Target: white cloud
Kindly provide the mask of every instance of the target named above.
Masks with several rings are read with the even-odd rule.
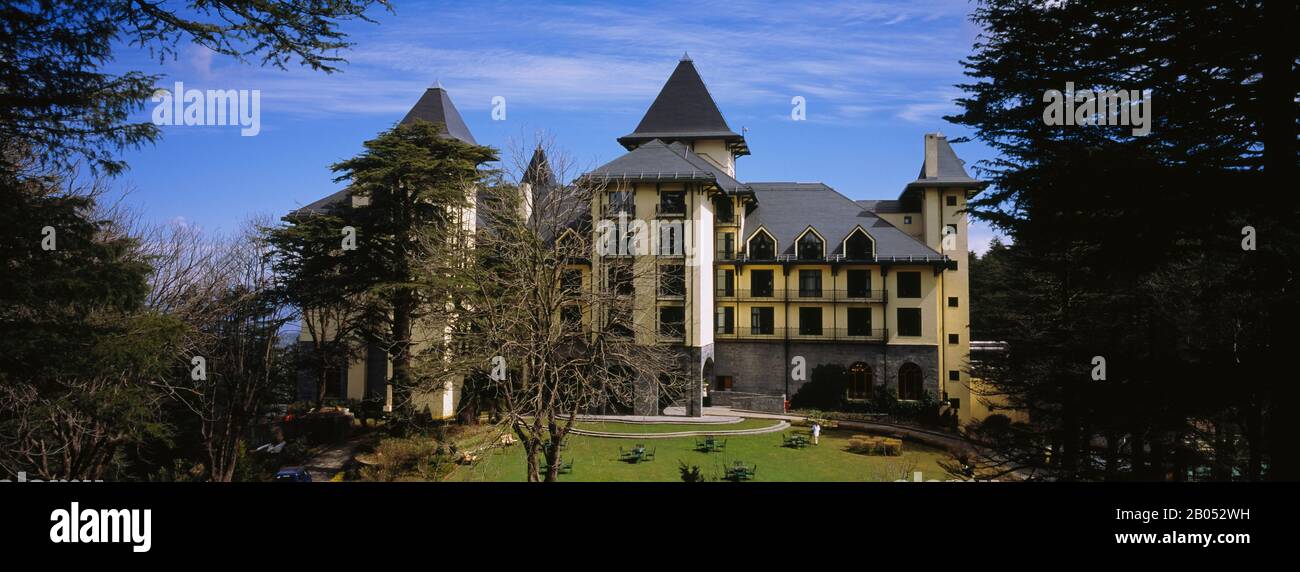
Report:
[[[247,66],[222,67],[223,80],[241,82],[237,87],[261,89],[267,110],[310,116],[344,113],[401,115],[423,89],[440,79],[463,110],[487,109],[496,94],[532,108],[602,112],[645,108],[684,51],[689,51],[709,87],[729,115],[782,113],[792,95],[805,95],[827,121],[866,122],[875,114],[923,122],[952,111],[950,103],[936,103],[936,94],[909,88],[919,85],[935,88],[951,82],[972,39],[962,21],[969,6],[961,2],[846,2],[812,6],[742,2],[714,15],[696,5],[642,7],[633,5],[593,6],[458,6],[400,7],[396,17],[382,17],[380,26],[358,27],[344,72],[328,76],[306,70],[279,71]],[[192,57],[194,69],[211,69],[211,55]],[[430,32],[430,18],[436,15],[437,33]]]

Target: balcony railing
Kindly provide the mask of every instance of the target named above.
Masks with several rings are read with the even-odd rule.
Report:
[[[865,330],[854,328],[836,328],[824,327],[819,330],[797,327],[788,327],[772,328],[770,333],[755,332],[750,326],[734,327],[732,333],[715,332],[715,338],[724,339],[767,340],[794,340],[856,342],[885,342],[888,337],[888,329],[873,329]]]
[[[668,289],[660,288],[657,292],[657,299],[662,300],[681,300],[685,298],[685,291],[683,290]]]
[[[796,289],[784,290],[755,290],[733,289],[730,294],[720,289],[715,291],[715,299],[722,300],[744,300],[810,302],[819,301],[871,303],[885,302],[888,293],[884,290],[860,290],[834,289],[824,288],[818,291],[805,291]]]
[[[661,204],[656,205],[656,217],[661,218],[667,218],[684,217],[686,213],[686,208],[685,204]]]
[[[734,258],[734,262],[759,263],[805,263],[809,264],[824,263],[873,264],[882,262],[923,264],[947,261],[948,257],[943,255],[933,256],[878,256],[874,255],[865,259],[850,259],[841,254],[833,254],[825,258],[820,258],[812,260],[798,259],[792,254],[778,254],[771,257],[758,258],[747,253],[740,253]]]
[[[635,218],[636,214],[635,204],[610,204],[605,206],[604,211],[604,216],[611,218],[617,218],[621,215],[627,218]]]
[[[661,341],[674,341],[679,342],[685,340],[685,328],[684,324],[661,324],[657,338]]]

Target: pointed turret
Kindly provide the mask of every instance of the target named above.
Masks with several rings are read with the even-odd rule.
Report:
[[[688,54],[684,55],[633,133],[619,138],[619,143],[630,150],[655,138],[669,143],[677,141],[690,142],[704,139],[721,140],[737,155],[745,155],[749,153],[744,137],[730,129],[690,58]]]
[[[924,159],[917,179],[906,185],[898,199],[904,203],[904,208],[914,209],[921,199],[921,191],[926,188],[965,188],[973,195],[988,186],[987,182],[978,180],[969,176],[964,167],[965,162],[957,156],[945,136],[939,133],[926,133],[924,141]]]
[[[434,87],[427,89],[418,101],[402,120],[401,124],[407,124],[417,120],[423,120],[432,123],[442,123],[445,127],[444,133],[448,136],[472,144],[477,143],[458,111],[452,102],[446,90],[439,83]]]
[[[535,151],[523,175],[522,182],[537,187],[549,188],[554,186],[556,182],[555,176],[548,161],[542,146],[539,145]]]

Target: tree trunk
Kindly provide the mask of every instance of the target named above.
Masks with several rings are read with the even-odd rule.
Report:
[[[411,378],[410,370],[411,364],[411,341],[413,305],[413,293],[408,289],[401,289],[394,294],[392,331],[393,344],[389,354],[393,364],[392,392],[394,409],[410,406]]]

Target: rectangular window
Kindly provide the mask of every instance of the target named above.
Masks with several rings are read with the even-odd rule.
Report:
[[[847,271],[847,285],[848,289],[847,294],[847,298],[866,298],[870,297],[871,282],[870,279],[870,271],[865,269],[851,269]]]
[[[822,308],[818,307],[801,307],[799,310],[799,335],[822,335]]]
[[[718,222],[729,223],[734,221],[734,207],[731,198],[726,196],[721,196],[715,199],[715,211]]]
[[[683,256],[685,252],[683,239],[684,233],[684,226],[681,221],[663,221],[658,225],[659,233],[658,254],[661,256]]]
[[[719,243],[718,255],[721,260],[733,260],[735,257],[735,233],[722,233]]]
[[[617,295],[632,295],[634,291],[632,266],[628,264],[614,264],[609,266],[608,273],[608,281],[610,289]]]
[[[734,333],[734,307],[725,306],[717,308],[716,317],[716,333],[729,334]]]
[[[921,308],[899,308],[897,311],[898,336],[918,337],[922,335],[921,330]]]
[[[956,297],[948,297],[948,306],[951,307],[958,307],[958,298]]]
[[[733,385],[733,376],[716,376],[716,382],[715,389],[723,391],[731,390]]]
[[[763,334],[765,335],[773,333],[773,307],[754,307],[751,311],[751,334]]]
[[[946,224],[945,227],[945,233],[944,231],[945,236],[949,235],[956,236],[958,228],[956,224]]]
[[[957,195],[947,195],[946,200],[947,206],[957,206]]]
[[[950,381],[960,381],[960,372],[957,370],[949,370],[948,377]]]
[[[912,224],[912,217],[910,216],[904,216],[904,224],[908,225]]]
[[[610,204],[609,209],[611,215],[624,214],[630,217],[635,215],[635,206],[634,193],[630,191],[615,191],[610,193]]]
[[[750,279],[752,292],[752,296],[757,297],[773,297],[773,270],[752,270]]]
[[[822,295],[821,282],[822,274],[820,270],[799,270],[800,297],[819,297]]]
[[[733,270],[718,270],[716,277],[716,295],[720,297],[730,297],[734,296],[734,282],[735,275]]]
[[[610,334],[621,336],[631,337],[633,332],[633,319],[630,304],[617,304],[609,309],[608,316],[608,330]]]
[[[948,334],[948,344],[959,344],[959,334]]]
[[[848,331],[848,335],[853,336],[870,336],[872,327],[871,312],[871,308],[847,308]]]
[[[685,191],[674,191],[672,192],[664,192],[660,194],[659,214],[676,215],[685,214],[686,206]]]
[[[897,296],[900,298],[921,298],[921,276],[920,272],[896,272],[897,288]]]
[[[577,304],[568,304],[561,307],[561,319],[563,326],[571,328],[580,327],[582,323],[582,307]]]
[[[659,267],[660,273],[660,295],[668,297],[675,297],[684,296],[685,288],[685,265],[674,264],[672,265],[663,265]]]
[[[562,275],[562,287],[566,295],[572,296],[581,292],[582,288],[582,271],[575,269],[564,269]]]
[[[661,336],[673,338],[679,338],[684,336],[684,308],[679,306],[664,306],[659,308],[659,332]]]

